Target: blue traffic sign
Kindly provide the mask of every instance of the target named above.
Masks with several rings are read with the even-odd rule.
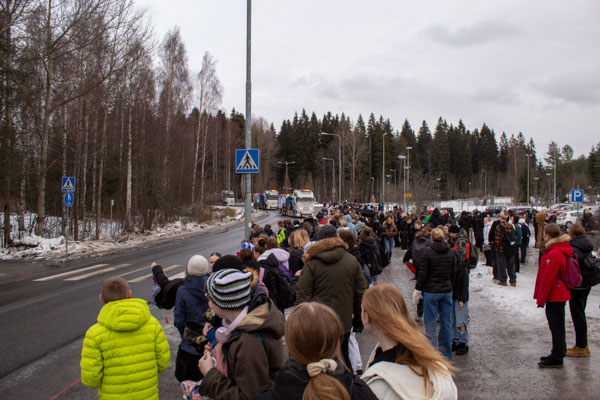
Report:
[[[571,202],[576,203],[582,203],[584,199],[584,191],[581,189],[572,189],[571,192]]]
[[[61,190],[64,192],[73,192],[75,191],[76,179],[75,177],[62,177],[62,183]]]
[[[72,192],[66,192],[64,196],[64,202],[67,207],[71,207],[73,205],[74,201],[74,196]]]
[[[236,149],[236,173],[259,173],[259,149]]]

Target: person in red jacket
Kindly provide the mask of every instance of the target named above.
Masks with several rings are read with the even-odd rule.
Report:
[[[540,262],[537,275],[534,294],[538,307],[546,307],[546,315],[552,338],[552,350],[550,356],[540,357],[539,368],[562,368],[566,352],[565,323],[565,303],[570,300],[570,291],[562,280],[566,269],[567,257],[573,254],[573,250],[569,243],[570,235],[561,235],[560,228],[555,224],[549,224],[544,227],[544,248]]]

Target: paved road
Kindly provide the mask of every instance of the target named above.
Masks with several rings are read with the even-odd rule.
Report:
[[[241,225],[151,246],[145,249],[80,261],[62,268],[45,265],[22,265],[20,275],[0,265],[2,273],[22,277],[17,280],[0,274],[0,318],[2,337],[0,351],[2,355],[0,389],[2,399],[34,398],[47,400],[68,387],[57,399],[96,399],[96,393],[78,382],[81,344],[84,332],[93,323],[101,306],[97,299],[99,284],[105,276],[118,272],[131,281],[149,274],[146,269],[137,271],[157,259],[164,265],[184,265],[192,253],[206,254],[212,251],[231,252],[236,248],[242,234]],[[587,359],[566,359],[564,370],[540,370],[537,366],[539,356],[548,354],[550,346],[550,334],[541,311],[541,316],[528,317],[495,303],[485,291],[471,291],[470,353],[454,360],[459,369],[455,379],[461,399],[562,399],[599,398],[600,382],[595,375],[600,366],[600,359],[596,349],[600,349],[600,318],[590,318],[590,345],[593,355]],[[162,322],[171,345],[172,358],[170,368],[159,376],[160,397],[164,399],[180,399],[174,376],[174,361],[179,338],[173,325],[172,311],[159,310],[151,306],[152,313]],[[401,263],[402,252],[395,248],[393,263],[384,271],[380,282],[396,285],[402,292],[410,302],[414,283],[410,273]],[[128,264],[132,265],[74,281],[65,281],[106,267],[93,268],[79,273],[39,282],[33,280],[103,263],[113,266]],[[362,358],[366,361],[375,343],[374,338],[364,333],[357,336]],[[150,279],[131,283],[134,294],[147,299],[150,291]],[[532,283],[525,276],[535,275],[535,264],[522,266],[519,284],[521,290]],[[569,346],[573,340],[571,324],[568,316],[567,335]],[[273,214],[258,223],[276,222],[277,215]],[[594,296],[588,307],[597,307],[598,297]],[[174,274],[182,271],[184,267],[175,267],[169,272]],[[481,267],[473,273],[486,273],[485,267]],[[508,297],[512,288],[503,288]]]

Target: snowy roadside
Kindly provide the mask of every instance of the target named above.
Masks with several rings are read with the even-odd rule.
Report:
[[[476,294],[485,298],[491,305],[514,314],[526,317],[526,320],[546,320],[544,309],[538,309],[533,296],[537,271],[537,267],[532,259],[537,259],[537,255],[530,256],[527,264],[521,266],[521,272],[517,274],[517,287],[501,286],[493,282],[492,267],[485,266],[485,262],[480,262],[476,268],[470,272],[470,292],[472,296]],[[589,295],[585,314],[588,318],[588,329],[596,331],[600,330],[600,293],[597,288],[593,288]],[[569,309],[567,304],[566,311],[566,320],[570,321]]]
[[[200,223],[193,222],[183,223],[179,220],[159,227],[152,231],[126,233],[114,238],[107,237],[99,240],[72,241],[69,237],[68,246],[68,258],[71,259],[90,254],[130,248],[161,240],[175,238],[216,228],[230,226],[244,219],[244,207],[229,207],[235,210],[235,215]],[[53,238],[43,238],[32,234],[19,240],[17,246],[0,249],[0,260],[29,259],[66,259],[65,252],[65,240],[64,236]],[[253,211],[253,219],[267,214],[263,211]],[[224,209],[218,206],[214,209]]]

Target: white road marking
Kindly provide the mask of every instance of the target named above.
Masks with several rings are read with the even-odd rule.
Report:
[[[148,278],[152,277],[152,274],[150,273],[127,281],[130,283],[135,283],[140,282]],[[175,264],[163,269],[164,273],[165,272],[181,267],[181,265],[177,264]],[[172,277],[169,279],[173,279],[176,277]],[[181,274],[176,275],[177,276]]]
[[[93,266],[92,266],[81,269],[76,270],[63,273],[46,277],[34,280],[35,281],[46,281],[71,275],[79,274],[79,273],[93,269],[107,266],[109,264],[98,264]]]
[[[115,267],[109,267],[107,268],[95,271],[82,275],[66,279],[64,280],[69,281],[78,281],[89,277],[98,275],[107,272],[112,271],[116,269]]]

